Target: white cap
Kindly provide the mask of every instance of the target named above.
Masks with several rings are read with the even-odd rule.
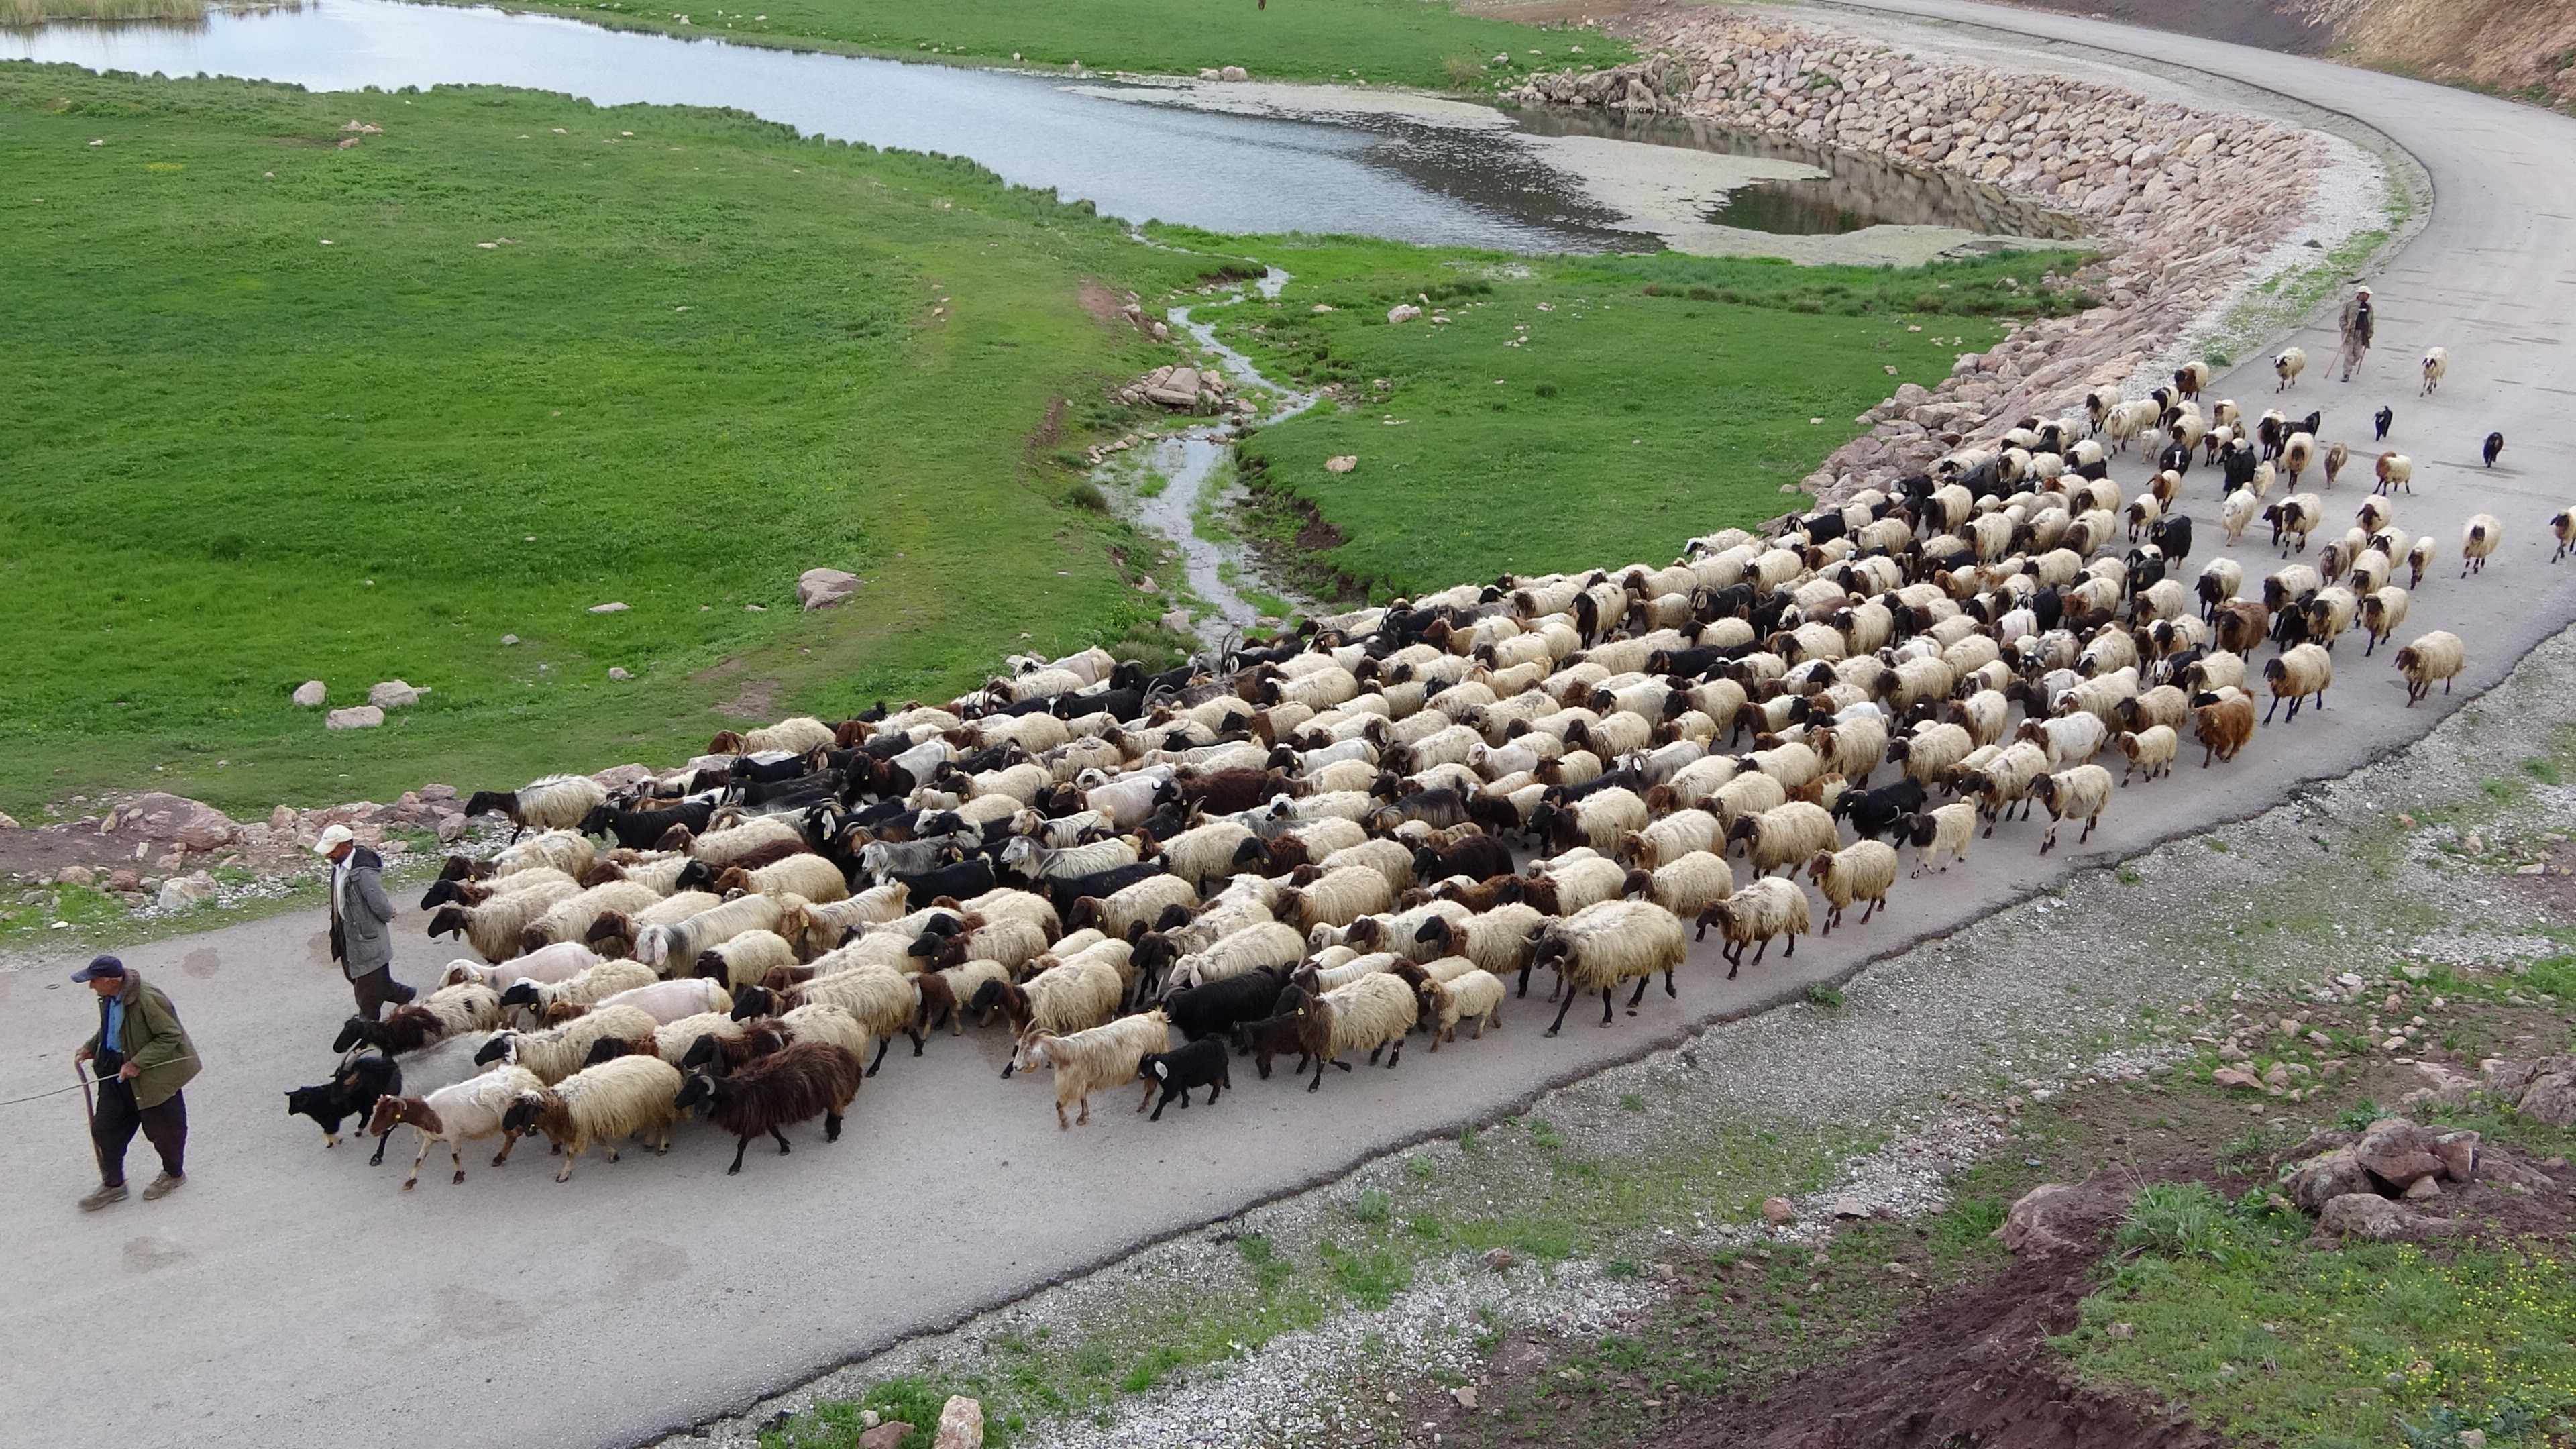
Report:
[[[332,824],[325,829],[312,848],[317,855],[328,855],[340,845],[354,841],[354,833],[345,824]]]

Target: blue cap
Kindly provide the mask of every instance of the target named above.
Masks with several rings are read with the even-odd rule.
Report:
[[[126,975],[126,967],[119,957],[112,954],[102,954],[95,957],[84,967],[75,972],[72,977],[73,982],[85,983],[102,978],[123,979]]]

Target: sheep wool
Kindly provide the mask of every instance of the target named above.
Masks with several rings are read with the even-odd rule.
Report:
[[[1662,972],[1668,995],[1678,996],[1673,974],[1688,954],[1683,925],[1671,912],[1650,901],[1608,900],[1584,908],[1543,929],[1530,960],[1532,966],[1554,963],[1563,983],[1565,1003],[1547,1034],[1554,1037],[1576,997],[1598,989],[1603,995],[1605,1027],[1611,1020],[1613,987],[1633,978],[1638,984],[1629,1004],[1633,1008],[1641,1001],[1650,976]],[[1521,990],[1526,992],[1526,967]]]
[[[1821,934],[1828,935],[1840,923],[1847,906],[1855,901],[1867,902],[1860,923],[1865,925],[1875,910],[1885,905],[1886,897],[1897,876],[1898,858],[1895,847],[1879,841],[1863,839],[1840,851],[1820,850],[1807,861],[1807,875],[1815,882],[1830,907]]]
[[[465,1177],[461,1159],[461,1145],[508,1131],[510,1142],[514,1144],[519,1132],[504,1127],[505,1112],[523,1094],[545,1086],[531,1072],[511,1064],[438,1089],[421,1098],[380,1098],[367,1131],[380,1138],[400,1123],[414,1126],[419,1147],[403,1190],[415,1188],[421,1165],[434,1141],[449,1143],[454,1164],[453,1182],[461,1184]],[[506,1144],[494,1166],[506,1160],[510,1144]]]
[[[652,1041],[658,1051],[657,1022],[648,1014],[632,1008],[619,1007],[591,1012],[561,1025],[528,1032],[505,1032],[496,1036],[476,1055],[479,1062],[499,1061],[529,1071],[542,1085],[552,1085],[580,1070],[595,1044],[605,1039],[627,1042]]]
[[[1499,1030],[1502,1003],[1508,993],[1504,982],[1492,973],[1472,968],[1446,980],[1432,980],[1424,987],[1436,1025],[1429,1050],[1436,1053],[1443,1042],[1454,1042],[1459,1024],[1463,1019],[1474,1023],[1471,1039],[1480,1039],[1488,1025]]]
[[[2441,683],[2446,694],[2450,693],[2452,683],[2465,667],[2465,645],[2458,635],[2437,629],[2420,636],[2397,652],[2395,665],[2408,684],[2408,708],[2430,693],[2434,682]]]
[[[1793,881],[1768,877],[1755,880],[1726,900],[1709,905],[1698,920],[1703,936],[1708,925],[1717,924],[1727,945],[1724,955],[1730,964],[1728,979],[1734,979],[1740,969],[1744,947],[1758,943],[1754,959],[1757,965],[1772,939],[1784,935],[1790,938],[1783,959],[1794,955],[1796,937],[1812,930],[1808,897]]]
[[[1163,1011],[1157,1010],[1062,1036],[1042,1028],[1033,1028],[1018,1047],[1014,1065],[1028,1071],[1046,1065],[1054,1069],[1055,1103],[1060,1130],[1088,1123],[1088,1098],[1093,1092],[1134,1082],[1144,1055],[1169,1050],[1169,1022]],[[1066,1108],[1079,1104],[1079,1116],[1068,1119]]]
[[[677,1069],[657,1056],[626,1056],[583,1069],[550,1088],[521,1092],[503,1121],[537,1126],[564,1155],[556,1182],[567,1180],[577,1159],[594,1143],[605,1145],[610,1162],[618,1161],[618,1140],[639,1135],[658,1153],[665,1153],[682,1077]]]

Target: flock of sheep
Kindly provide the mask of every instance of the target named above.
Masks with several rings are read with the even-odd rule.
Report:
[[[951,702],[719,735],[707,756],[614,794],[587,776],[556,776],[469,802],[537,832],[482,862],[456,858],[423,901],[432,931],[470,944],[435,993],[380,1020],[349,1019],[332,1081],[289,1096],[329,1134],[354,1113],[378,1136],[409,1123],[427,1151],[491,1136],[543,1132],[565,1159],[636,1136],[659,1150],[694,1106],[746,1146],[821,1115],[829,1139],[894,1040],[1005,1022],[1013,1044],[1005,1075],[1051,1069],[1060,1127],[1087,1120],[1091,1094],[1141,1082],[1139,1112],[1230,1088],[1233,1060],[1295,1058],[1311,1092],[1352,1054],[1395,1066],[1411,1034],[1481,1036],[1542,969],[1555,978],[1553,1036],[1578,999],[1599,993],[1605,1028],[1659,976],[1671,996],[1691,938],[1718,930],[1729,968],[1885,907],[1910,848],[1917,878],[2042,808],[2041,853],[2074,821],[2087,839],[2127,785],[2167,777],[2189,741],[2226,763],[2281,711],[2323,704],[2346,633],[2391,640],[2439,557],[2401,521],[2412,465],[2383,454],[2376,489],[2337,533],[2301,475],[2321,465],[2329,488],[2349,454],[2316,444],[2318,420],[2201,409],[2199,363],[2144,400],[2097,390],[2080,416],[2040,421],[1846,506],[1692,540],[1677,564],[1505,580],[1336,616],[1153,676],[1098,649],[1014,670]],[[2188,568],[2194,530],[2178,499],[2196,459],[2220,470],[2229,542],[2262,516],[2284,562],[2259,579],[2225,556]],[[2464,668],[2462,640],[2433,630],[2394,652],[2411,703]],[[402,1074],[445,1052],[481,1070],[420,1096],[403,1095]],[[2158,472],[2134,497],[2107,476],[2114,451],[2155,447]],[[2481,513],[2463,531],[2463,576],[2493,555],[2502,525]],[[2553,521],[2565,556],[2575,509]]]

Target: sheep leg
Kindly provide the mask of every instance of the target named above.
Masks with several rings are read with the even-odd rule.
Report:
[[[1399,1036],[1394,1042],[1386,1064],[1387,1068],[1392,1070],[1399,1064],[1404,1041],[1403,1037]]]
[[[1525,999],[1528,993],[1529,985],[1534,963],[1525,962],[1519,973],[1517,996]],[[1705,927],[1701,927],[1704,937]]]
[[[409,1191],[416,1187],[420,1168],[434,1139],[427,1133],[415,1128],[419,1140],[417,1153],[409,1176],[404,1184],[404,1190]],[[461,1180],[461,1162],[459,1168],[459,1176]]]
[[[1572,1004],[1572,995],[1568,994],[1567,998],[1545,1035],[1552,1038],[1557,1035]]]
[[[1766,953],[1768,945],[1774,937],[1766,934],[1759,943],[1755,952],[1752,964],[1758,964]],[[1794,937],[1791,944],[1794,950]]]
[[[912,1040],[914,1048],[913,1055],[919,1058],[923,1053],[925,1038],[923,1032],[916,1025],[906,1031]]]
[[[879,1039],[875,1055],[864,1075],[872,1077],[877,1074],[891,1042],[891,1036],[886,1036]],[[1009,1069],[1006,1065],[1004,1076],[1009,1075]]]
[[[741,1136],[738,1140],[737,1153],[727,1170],[728,1175],[739,1174],[748,1143],[755,1134]]]
[[[1644,994],[1651,981],[1651,975],[1645,975],[1638,978],[1636,989],[1627,1005],[1632,1015],[1641,1002]]]
[[[788,1155],[791,1150],[789,1142],[777,1126],[771,1126],[769,1135],[777,1141],[780,1155]]]
[[[1669,998],[1677,999],[1677,989],[1675,981],[1675,972],[1673,967],[1668,966],[1664,973],[1667,994]],[[1477,1033],[1481,1036],[1481,1024]]]
[[[839,1138],[844,1120],[844,1115],[839,1111],[826,1112],[825,1121],[825,1138],[827,1142],[836,1142]]]
[[[1742,942],[1738,942],[1731,948],[1722,954],[1731,966],[1726,979],[1735,980],[1740,970]]]
[[[509,1156],[521,1134],[517,1132],[506,1132],[503,1146],[493,1159],[493,1166],[498,1167],[505,1165]]]
[[[1878,905],[1885,903],[1883,897],[1873,898],[1867,903],[1860,924],[1867,924]]]
[[[378,1146],[369,1160],[371,1166],[382,1164],[390,1134],[378,1138]]]

